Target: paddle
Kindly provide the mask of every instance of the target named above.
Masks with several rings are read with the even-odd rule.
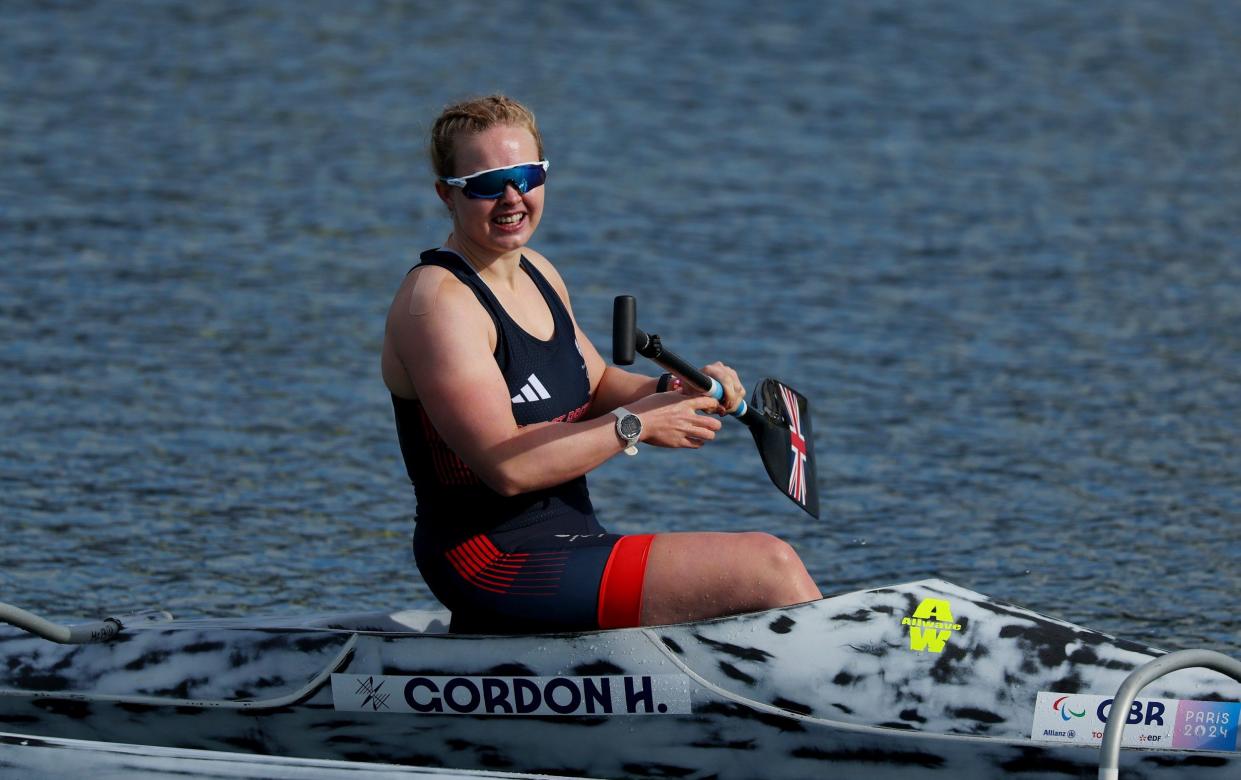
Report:
[[[762,378],[755,385],[750,405],[743,401],[731,414],[747,425],[754,439],[767,472],[774,485],[806,512],[818,518],[819,505],[811,421],[807,398],[776,379]],[[718,382],[663,346],[658,335],[644,333],[636,324],[636,301],[633,296],[624,295],[615,297],[613,316],[613,362],[617,365],[633,365],[635,351],[679,376],[685,381],[720,400],[724,391]]]

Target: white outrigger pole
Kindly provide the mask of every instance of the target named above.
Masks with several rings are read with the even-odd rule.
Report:
[[[172,614],[161,610],[153,610],[122,616],[110,616],[98,621],[67,626],[54,623],[13,605],[0,602],[0,622],[8,623],[42,638],[61,644],[83,644],[108,642],[128,626],[172,620]]]
[[[1147,663],[1134,671],[1127,677],[1118,690],[1112,705],[1112,713],[1123,713],[1128,712],[1139,692],[1152,682],[1174,671],[1189,668],[1205,668],[1225,674],[1241,683],[1241,661],[1211,650],[1198,649],[1173,652]],[[1098,780],[1119,780],[1119,756],[1123,731],[1127,719],[1123,717],[1110,717],[1107,723],[1100,749]]]

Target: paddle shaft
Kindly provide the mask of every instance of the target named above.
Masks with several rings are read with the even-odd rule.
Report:
[[[708,393],[718,400],[723,399],[723,389],[717,380],[705,374],[678,355],[664,348],[657,335],[648,334],[634,325],[635,351],[686,380],[700,390]],[[749,425],[760,421],[748,418],[750,411],[745,401],[741,400],[739,406],[729,413]]]
[[[810,515],[818,518],[818,501],[808,403],[798,392],[776,380],[762,379],[755,387],[753,403],[740,402],[730,414],[745,424],[753,436],[764,466],[774,485]],[[724,394],[722,385],[679,356],[664,347],[657,335],[648,334],[636,326],[636,302],[632,295],[616,296],[613,311],[613,361],[617,366],[633,364],[636,352],[671,371],[692,386],[722,402]]]

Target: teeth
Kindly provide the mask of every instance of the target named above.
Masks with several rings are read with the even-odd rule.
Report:
[[[521,214],[513,214],[500,217],[495,220],[498,224],[514,224],[521,220],[522,216]]]

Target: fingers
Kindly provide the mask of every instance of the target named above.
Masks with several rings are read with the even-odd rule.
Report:
[[[713,412],[719,405],[712,397],[702,395],[688,396],[666,393],[660,393],[649,396],[629,406],[630,410],[641,415],[646,435],[643,440],[658,446],[680,448],[699,448],[715,438],[716,433],[723,425],[719,418],[701,412]]]
[[[720,410],[720,404],[710,396],[701,395],[686,399],[685,404],[695,412],[691,420],[693,425],[709,430],[711,434],[710,438],[714,438],[714,432],[722,428],[722,422],[719,416]]]
[[[686,445],[695,448],[700,448],[707,442],[714,439],[718,430],[723,426],[720,418],[698,414],[696,412],[709,410],[717,406],[716,402],[711,397],[696,397],[685,400],[686,405],[695,412],[687,418],[684,418],[682,431]]]
[[[746,393],[744,386],[735,370],[717,361],[702,368],[703,372],[718,381],[723,390],[723,397],[718,404],[719,408],[715,413],[722,414],[730,412],[738,408]]]
[[[688,397],[682,402],[695,411],[714,412],[719,405],[718,401],[709,395],[701,394]]]
[[[703,373],[717,381],[723,390],[723,397],[710,411],[715,414],[723,415],[737,409],[746,394],[746,390],[735,370],[717,361],[702,368]],[[665,388],[669,391],[679,390],[684,395],[696,396],[705,394],[693,386],[684,382],[680,378],[673,375]]]
[[[682,443],[678,446],[697,449],[702,447],[706,443],[713,440],[719,427],[719,421],[715,418],[695,415],[695,419],[691,425],[683,434]],[[714,427],[705,423],[715,423]]]

